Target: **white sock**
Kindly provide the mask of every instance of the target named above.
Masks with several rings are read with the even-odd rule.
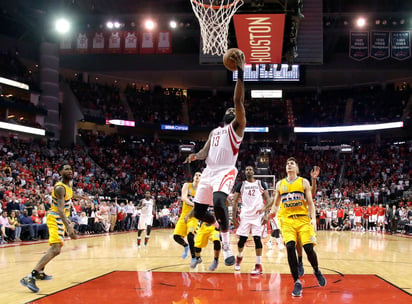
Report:
[[[238,252],[238,255],[237,256],[241,258],[243,256],[243,252]]]
[[[229,232],[221,232],[222,241],[223,245],[228,245],[230,244],[229,237]]]
[[[262,258],[261,256],[256,256],[256,264],[261,264]]]

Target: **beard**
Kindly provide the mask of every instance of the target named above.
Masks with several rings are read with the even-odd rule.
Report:
[[[223,118],[224,125],[225,124],[229,124],[234,120],[235,116],[235,115],[231,113],[229,114],[225,114]]]

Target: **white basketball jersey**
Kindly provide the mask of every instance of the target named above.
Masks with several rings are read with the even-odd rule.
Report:
[[[250,217],[255,217],[259,209],[263,208],[264,204],[262,195],[265,189],[262,185],[260,180],[256,180],[253,182],[244,181],[240,191],[242,204],[241,208],[241,212],[240,216],[243,217],[245,216]]]
[[[231,123],[223,127],[219,127],[213,130],[210,140],[210,147],[208,155],[206,159],[206,163],[208,167],[213,168],[219,168],[234,167],[237,159],[240,145],[243,137],[237,135]]]
[[[142,203],[141,216],[151,216],[153,212],[153,206],[154,204],[153,199],[145,200],[147,199],[142,199]]]

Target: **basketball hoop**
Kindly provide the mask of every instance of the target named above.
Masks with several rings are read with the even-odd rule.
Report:
[[[236,12],[239,7],[243,5],[243,0],[190,0],[194,12],[200,24],[201,34],[203,47],[202,48],[203,53],[206,54],[222,56],[228,48],[227,41],[229,29],[229,24],[232,17]]]

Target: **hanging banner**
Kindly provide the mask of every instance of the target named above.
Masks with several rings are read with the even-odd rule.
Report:
[[[282,55],[285,20],[285,14],[240,14],[233,17],[235,26],[236,36],[238,47],[244,52],[246,63],[251,64],[272,64],[281,63]]]
[[[94,33],[93,34],[91,51],[93,53],[104,53],[105,51],[105,38],[103,32],[96,32]]]
[[[108,39],[108,47],[107,49],[108,53],[120,53],[121,51],[121,44],[122,32],[120,31],[114,31],[116,32],[111,32]]]
[[[137,34],[134,30],[133,32],[127,31],[124,36],[124,43],[123,52],[126,53],[130,54],[134,54],[138,53],[138,41]]]
[[[391,57],[397,60],[403,60],[407,59],[411,57],[410,31],[395,31],[391,32]]]
[[[350,43],[349,56],[353,59],[359,61],[366,59],[369,57],[369,32],[365,31],[361,32],[350,32]]]
[[[72,46],[73,40],[71,36],[67,35],[68,36],[64,36],[60,41],[60,50],[59,50],[61,54],[72,54],[73,52],[73,48]]]
[[[89,52],[89,40],[87,36],[87,33],[80,33],[77,35],[76,42],[76,52],[80,54],[84,54]]]
[[[388,32],[376,31],[372,31],[370,34],[370,56],[375,59],[380,60],[386,59],[390,57],[390,48],[389,46],[390,42],[390,38],[389,40],[390,33]]]
[[[158,34],[157,44],[156,51],[157,54],[166,54],[164,53],[170,54],[172,51],[172,36],[170,31],[159,31]]]
[[[153,54],[155,50],[155,37],[153,32],[142,32],[140,42],[140,53],[143,54]]]

